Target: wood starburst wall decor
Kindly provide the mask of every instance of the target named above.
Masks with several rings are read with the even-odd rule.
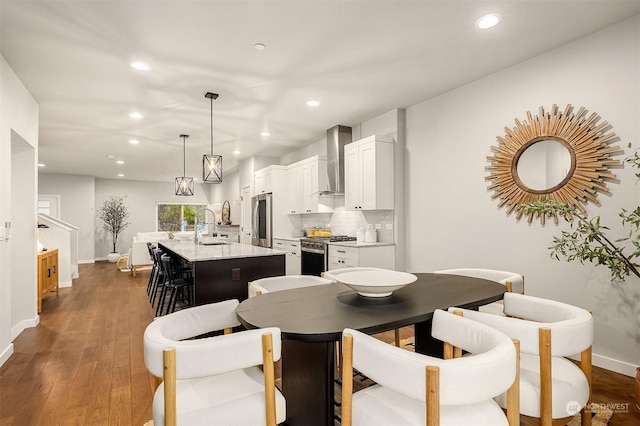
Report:
[[[492,199],[500,198],[499,207],[506,206],[508,215],[515,211],[516,219],[520,220],[524,213],[522,207],[523,203],[541,200],[552,200],[573,206],[584,213],[586,202],[591,202],[598,205],[597,192],[609,193],[605,180],[616,178],[609,170],[610,166],[620,164],[620,160],[610,158],[613,153],[621,149],[617,146],[609,146],[616,137],[614,132],[605,133],[611,128],[605,120],[598,124],[600,117],[594,112],[587,116],[587,110],[582,106],[575,114],[570,104],[561,112],[554,103],[549,113],[540,106],[538,115],[534,116],[528,111],[524,120],[515,119],[515,128],[505,127],[505,135],[497,137],[499,145],[490,147],[494,154],[486,158],[491,164],[485,168],[491,173],[485,179],[492,182],[488,189],[494,191]],[[518,171],[518,165],[524,153],[534,145],[543,141],[554,141],[565,147],[569,157],[566,168],[566,174],[559,183],[540,189],[533,189],[523,182]],[[528,215],[528,223],[532,221],[534,215]],[[539,219],[544,223],[544,216]]]

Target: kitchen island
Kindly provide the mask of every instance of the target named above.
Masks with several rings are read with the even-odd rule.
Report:
[[[248,282],[262,278],[274,276],[285,275],[285,252],[256,246],[220,241],[212,241],[208,244],[196,244],[192,241],[166,240],[158,243],[160,248],[175,259],[183,261],[191,267],[195,285],[195,297],[194,302],[196,306],[230,299],[237,299],[241,301],[247,298]]]

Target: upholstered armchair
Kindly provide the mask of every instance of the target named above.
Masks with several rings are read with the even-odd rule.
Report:
[[[230,333],[231,328],[239,325],[235,312],[238,300],[230,300],[183,310],[158,318],[147,327],[144,334],[144,356],[145,364],[152,375],[165,378],[155,392],[153,403],[153,419],[156,426],[167,424],[194,425],[264,424],[273,425],[286,421],[286,402],[279,390],[275,387],[273,362],[281,357],[280,329],[268,328]],[[203,338],[194,338],[203,334],[224,330],[226,334]]]
[[[355,330],[345,329],[343,333],[343,358],[342,425],[441,425],[518,425],[517,344],[504,334],[490,327],[444,311],[436,310],[433,317],[432,335],[438,339],[469,352],[474,356],[442,359],[416,353],[389,345],[375,338]],[[377,383],[352,394],[352,372],[354,368]],[[510,405],[506,416],[493,398],[508,391]]]
[[[591,391],[591,348],[593,340],[593,321],[591,313],[584,309],[561,302],[515,293],[504,293],[504,313],[508,316],[500,316],[456,308],[449,310],[460,310],[466,318],[477,321],[503,332],[513,338],[519,339],[521,343],[520,386],[520,410],[523,415],[539,418],[542,425],[552,425],[552,420],[570,418],[589,403]],[[583,409],[583,425],[590,425],[591,415]],[[564,357],[580,354],[580,366]],[[502,396],[496,399],[505,408],[505,401]]]

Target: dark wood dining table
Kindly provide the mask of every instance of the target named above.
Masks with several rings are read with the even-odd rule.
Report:
[[[237,308],[237,318],[248,329],[271,327],[280,327],[282,335],[282,390],[287,402],[287,425],[334,425],[335,342],[341,339],[343,329],[350,328],[370,334],[383,332],[410,325],[414,326],[416,352],[442,357],[442,342],[431,337],[431,321],[434,311],[455,306],[471,309],[502,299],[506,287],[496,282],[475,278],[448,274],[416,273],[417,280],[387,297],[381,298],[362,297],[343,284],[337,283],[269,293],[243,301]]]

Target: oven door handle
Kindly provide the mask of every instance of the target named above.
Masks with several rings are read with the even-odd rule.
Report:
[[[309,248],[303,247],[302,249],[301,247],[301,252],[304,252],[318,254],[325,254],[325,250],[323,249],[319,249]]]

